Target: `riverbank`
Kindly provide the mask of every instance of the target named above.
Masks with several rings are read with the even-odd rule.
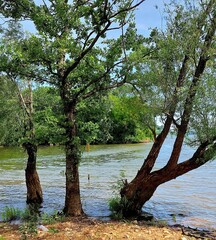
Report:
[[[124,239],[137,240],[189,240],[202,239],[209,240],[216,239],[216,232],[198,231],[191,230],[187,228],[183,228],[180,226],[171,227],[167,226],[156,226],[148,225],[143,222],[132,221],[134,222],[110,221],[100,221],[95,219],[89,218],[73,218],[71,219],[66,219],[65,221],[56,223],[49,225],[44,225],[39,227],[37,234],[30,235],[26,233],[27,238],[24,238],[24,232],[20,229],[18,225],[13,225],[6,223],[0,223],[0,240],[18,240],[22,239],[43,240],[67,240],[71,239],[82,240],[88,240],[92,239],[99,240],[120,240]]]

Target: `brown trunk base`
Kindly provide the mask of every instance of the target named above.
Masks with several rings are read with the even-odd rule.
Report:
[[[86,215],[82,209],[80,210],[81,209],[77,210],[79,209],[73,209],[72,207],[72,210],[70,206],[69,210],[67,207],[64,207],[63,211],[66,216],[75,217],[86,216]]]
[[[27,169],[26,170],[26,177],[27,195],[27,201],[26,199],[27,204],[41,204],[43,202],[43,198],[42,191],[38,175],[36,170],[32,172]]]
[[[79,181],[77,180],[74,184],[73,180],[72,183],[68,178],[66,181],[66,193],[65,202],[65,206],[63,211],[65,215],[70,216],[76,217],[85,215],[83,210],[80,196],[79,185]]]
[[[135,180],[130,183],[124,186],[121,190],[121,201],[125,202],[125,207],[121,210],[124,217],[127,218],[136,217],[141,215],[142,213],[142,208],[145,203],[151,198],[159,185],[155,180],[148,177],[146,179],[142,179],[142,181],[138,176]]]

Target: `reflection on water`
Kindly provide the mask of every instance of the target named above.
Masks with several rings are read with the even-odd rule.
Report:
[[[215,176],[216,162],[211,162],[200,168],[163,185],[158,188],[155,194],[149,202],[145,205],[144,210],[153,213],[156,218],[165,220],[169,223],[178,223],[188,226],[204,228],[216,228],[216,187]],[[108,200],[113,194],[113,186],[120,177],[122,170],[129,181],[134,177],[151,147],[151,143],[148,144],[107,145],[91,146],[91,152],[84,152],[80,166],[80,180],[83,208],[88,215],[98,217],[107,217],[110,213],[108,209]],[[47,212],[53,212],[53,210],[61,210],[64,205],[65,187],[64,165],[65,167],[63,148],[57,147],[41,147],[38,153],[38,171],[43,189],[44,195],[44,199],[43,210]],[[20,208],[25,208],[26,192],[24,172],[26,161],[26,156],[24,152],[17,148],[0,148],[0,214],[5,206],[12,206]],[[162,167],[168,158],[171,151],[171,145],[172,139],[168,139],[159,156],[155,169]],[[181,160],[187,159],[193,154],[193,150],[185,145],[181,156]],[[90,174],[90,180],[87,179]]]

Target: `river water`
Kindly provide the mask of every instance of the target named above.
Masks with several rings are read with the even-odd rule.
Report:
[[[177,224],[204,229],[216,229],[216,183],[215,179],[216,167],[216,161],[212,161],[203,166],[159,187],[150,201],[146,203],[143,210],[152,213],[158,220],[164,220],[170,224]],[[134,177],[151,147],[151,143],[143,143],[141,144],[111,145],[105,145],[91,146],[90,152],[83,151],[82,161],[80,165],[80,172],[81,192],[83,207],[84,211],[90,216],[104,218],[108,217],[110,214],[108,207],[108,200],[113,196],[114,186],[123,173],[129,182]],[[62,210],[64,205],[65,187],[65,173],[64,150],[60,147],[40,147],[38,153],[38,171],[43,189],[44,197],[43,211],[51,213],[55,210]],[[11,206],[21,209],[25,207],[26,191],[24,172],[26,161],[26,155],[21,148],[0,148],[0,219],[5,206]],[[166,142],[159,156],[155,169],[162,167],[169,156],[173,139],[170,137]],[[192,155],[194,150],[188,146],[184,145],[180,160],[186,160]],[[90,180],[87,179],[89,174]]]

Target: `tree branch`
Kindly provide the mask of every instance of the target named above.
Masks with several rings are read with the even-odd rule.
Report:
[[[215,18],[212,22],[211,27],[207,33],[205,37],[205,39],[202,50],[197,67],[196,67],[192,82],[190,86],[184,106],[183,110],[184,109],[180,126],[179,126],[177,135],[170,158],[167,164],[167,166],[171,167],[171,168],[177,164],[180,154],[183,143],[190,119],[191,114],[192,112],[193,104],[197,90],[197,88],[199,85],[201,76],[205,70],[206,64],[209,59],[206,55],[207,55],[207,51],[209,50],[211,43],[214,37],[216,26],[216,22]]]
[[[99,39],[109,28],[111,24],[112,24],[111,19],[116,17],[118,15],[124,12],[127,12],[132,10],[139,6],[141,3],[145,1],[146,0],[142,0],[137,3],[138,4],[132,5],[133,1],[131,2],[130,7],[117,11],[116,13],[112,15],[108,18],[106,20],[104,23],[105,25],[103,29],[98,32],[94,38],[89,46],[81,52],[79,56],[75,59],[74,63],[66,69],[64,75],[64,79],[66,79],[70,73],[72,71],[78,66],[80,62],[91,50],[95,45]],[[87,38],[88,40],[93,33],[92,31]],[[85,47],[87,44],[87,39],[84,44]]]
[[[203,165],[207,162],[213,159],[215,153],[216,145],[216,135],[212,141],[207,141],[201,144],[197,149],[191,158],[183,162],[176,165],[171,169],[167,166],[159,170],[155,171],[150,174],[150,178],[155,178],[156,181],[159,186],[163,183],[167,182],[180,176]]]
[[[15,85],[16,87],[17,93],[19,97],[20,101],[20,104],[21,106],[24,110],[28,117],[29,118],[31,117],[31,113],[29,108],[27,106],[21,91],[19,86],[15,78],[13,76],[12,77],[10,73],[7,73],[7,75]]]
[[[98,86],[100,87],[96,87],[92,90],[85,94],[82,98],[83,99],[85,99],[93,95],[98,92],[105,91],[118,87],[119,87],[126,83],[127,78],[128,77],[124,76],[123,80],[114,84],[104,87]]]
[[[62,78],[66,79],[70,73],[72,71],[76,68],[82,59],[86,56],[88,52],[92,51],[91,50],[94,46],[100,37],[100,36],[104,34],[109,27],[111,23],[110,20],[103,29],[104,30],[102,30],[98,33],[97,34],[89,46],[89,47],[82,51],[80,55],[76,58],[73,64],[67,68],[64,74],[64,77]]]
[[[110,19],[113,18],[122,13],[130,11],[136,8],[144,2],[146,0],[142,0],[137,3],[138,4],[132,5],[134,1],[131,1],[130,6],[127,8],[121,10],[110,16]]]
[[[114,64],[112,65],[114,66],[109,67],[105,72],[98,77],[94,79],[87,84],[76,94],[75,98],[77,98],[87,90],[87,88],[88,88],[92,85],[99,82],[101,80],[107,75],[109,74],[112,69],[122,63],[123,63],[123,60],[122,60],[120,61],[119,61]]]
[[[173,122],[173,118],[176,108],[178,101],[177,102],[178,97],[177,96],[178,88],[182,86],[185,78],[186,77],[187,67],[187,63],[189,59],[189,58],[186,54],[185,56],[179,74],[173,94],[172,99],[172,104],[171,104],[169,113],[164,124],[163,130],[161,132],[156,138],[150,151],[143,165],[140,170],[141,171],[142,171],[144,175],[149,174],[154,166],[155,163],[159,153],[164,141],[168,134],[172,123]]]

